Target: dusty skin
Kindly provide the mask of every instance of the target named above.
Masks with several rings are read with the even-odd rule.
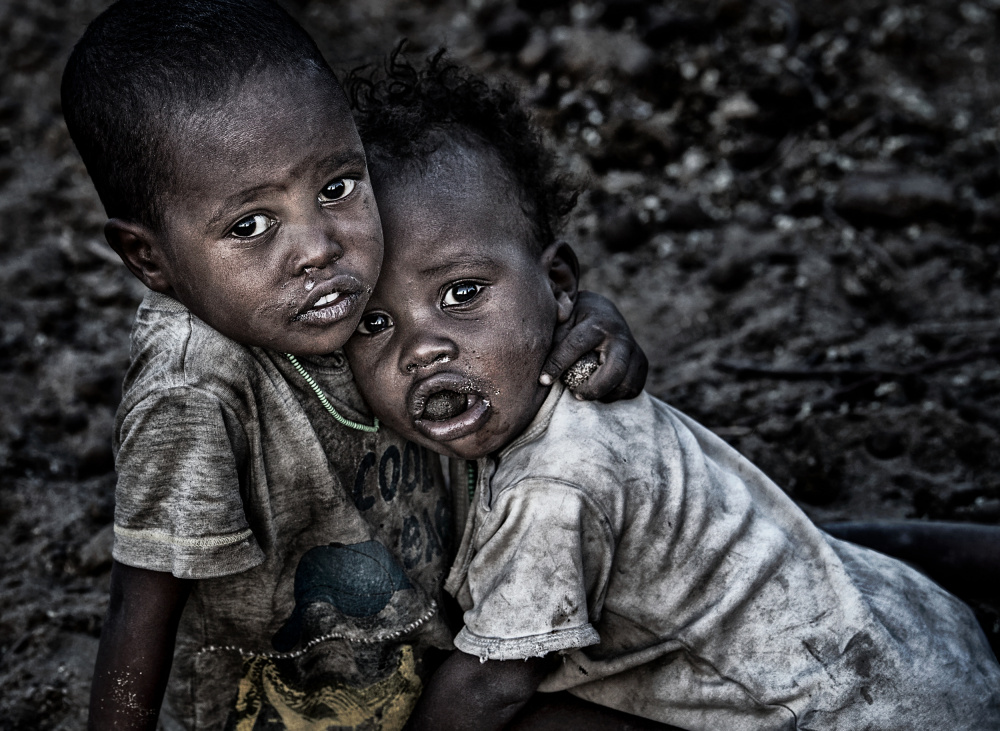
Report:
[[[478,0],[319,2],[288,3],[340,69],[376,59],[405,34],[417,55],[447,44],[460,59],[521,86],[568,164],[589,189],[566,231],[583,264],[584,285],[615,298],[651,358],[650,390],[716,430],[775,478],[816,519],[929,518],[1000,524],[1000,248],[1000,81],[1000,4],[995,0],[780,2],[773,0],[641,3],[630,0],[568,3],[540,2],[498,5]],[[71,46],[106,3],[92,0],[0,1],[0,488],[0,729],[77,729],[83,727],[89,680],[107,597],[113,483],[109,432],[127,356],[128,331],[141,289],[102,241],[103,212],[60,120],[58,81]],[[996,606],[974,605],[995,642],[1000,630]]]

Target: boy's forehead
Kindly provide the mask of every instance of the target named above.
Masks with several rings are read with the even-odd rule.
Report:
[[[260,74],[235,85],[223,96],[175,113],[173,120],[164,131],[166,149],[173,159],[175,178],[171,193],[175,196],[196,187],[200,178],[221,176],[222,184],[259,177],[262,184],[269,179],[307,174],[314,168],[331,169],[350,164],[364,164],[364,151],[343,92],[331,77],[306,74],[298,77],[273,72]]]
[[[290,134],[302,134],[300,129],[304,124],[309,132],[342,137],[351,141],[358,139],[357,132],[344,92],[333,77],[304,68],[298,74],[291,70],[268,69],[236,81],[222,93],[202,100],[191,100],[175,109],[174,115],[174,129],[195,141],[201,139],[234,143],[248,141],[257,135],[284,129]],[[319,113],[299,114],[300,109]]]
[[[156,196],[163,216],[157,230],[169,240],[178,235],[216,235],[248,212],[250,206],[267,208],[272,214],[289,199],[290,191],[308,191],[315,197],[323,185],[338,176],[364,174],[365,153],[346,105],[340,105],[335,94],[302,95],[292,88],[287,95],[254,96],[251,89],[244,89],[246,97],[227,104],[217,104],[190,115],[176,128],[165,133],[163,164],[166,172]],[[289,103],[271,104],[275,98]],[[378,217],[373,205],[370,217]]]

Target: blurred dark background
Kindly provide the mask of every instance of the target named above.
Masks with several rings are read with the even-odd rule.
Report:
[[[947,0],[803,2],[784,0],[509,2],[459,0],[298,1],[288,3],[339,70],[378,61],[404,36],[415,59],[446,45],[454,57],[497,79],[517,84],[585,193],[564,234],[582,256],[586,286],[611,296],[625,313],[652,363],[648,389],[704,422],[757,462],[816,519],[911,518],[1000,523],[1000,247],[1000,43],[1000,0]],[[62,123],[57,90],[65,58],[87,22],[108,4],[101,0],[0,1],[0,640],[0,729],[82,728],[93,659],[107,597],[114,477],[109,434],[127,358],[129,324],[142,291],[102,240],[103,211]],[[978,605],[987,632],[1000,632],[995,606]]]

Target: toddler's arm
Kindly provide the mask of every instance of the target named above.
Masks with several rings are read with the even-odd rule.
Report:
[[[545,658],[481,662],[478,658],[460,651],[454,651],[448,659],[438,668],[430,679],[407,726],[407,731],[459,731],[466,730],[489,731],[503,728],[532,696],[550,667]]]
[[[106,729],[151,730],[155,728],[172,661],[178,623],[193,582],[177,578],[168,573],[140,569],[114,562],[111,575],[111,599],[101,636],[91,693],[88,729],[95,731]]]
[[[600,367],[581,385],[573,392],[583,399],[611,401],[636,397],[641,392],[645,384],[648,368],[647,358],[635,340],[625,320],[615,306],[606,298],[596,293],[580,291],[570,320],[560,326],[556,333],[556,342],[542,370],[541,382],[546,385],[555,381],[574,363],[585,355],[597,350],[601,359]]]
[[[580,731],[681,731],[673,727],[585,702],[565,694],[535,694],[538,685],[551,668],[552,657],[482,662],[474,656],[456,650],[432,676],[407,726],[407,731],[489,731],[506,727],[514,731],[554,731],[570,728]]]

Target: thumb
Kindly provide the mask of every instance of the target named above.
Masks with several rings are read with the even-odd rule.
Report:
[[[587,328],[576,328],[571,330],[560,340],[553,347],[543,367],[539,380],[542,385],[549,385],[562,376],[568,368],[581,358],[597,348],[602,343],[602,335],[598,330]]]

